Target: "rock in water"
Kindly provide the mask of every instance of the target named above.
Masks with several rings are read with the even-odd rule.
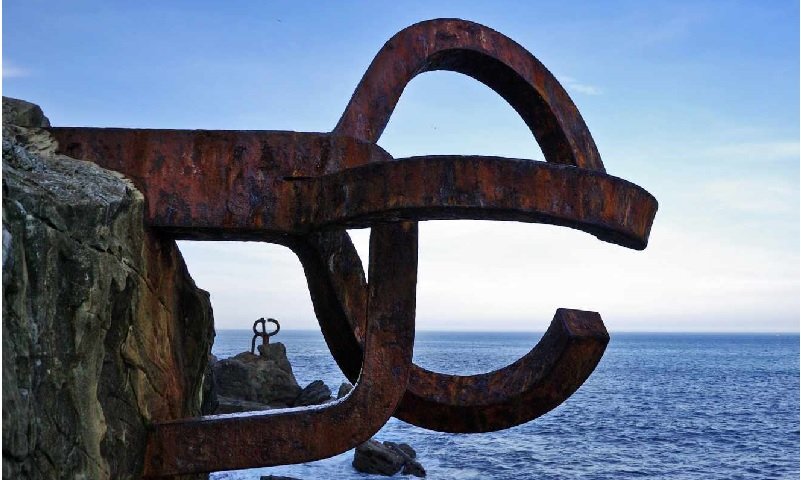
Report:
[[[390,476],[401,470],[403,475],[412,475],[418,477],[426,477],[426,472],[422,465],[416,460],[416,453],[412,447],[405,443],[398,443],[387,441],[381,443],[375,440],[369,440],[356,448],[352,465],[358,472],[378,474]]]
[[[143,197],[124,177],[90,163],[54,154],[55,144],[49,133],[35,126],[47,125],[43,113],[29,104],[3,98],[3,208],[2,212],[3,328],[3,477],[8,478],[140,478],[142,469],[147,423],[200,414],[202,379],[214,334],[212,313],[208,293],[195,287],[175,243],[143,227]],[[25,125],[7,125],[9,119]]]
[[[389,441],[383,442],[385,446],[393,450],[404,458],[404,462],[402,474],[407,475],[412,475],[418,477],[426,477],[426,472],[422,465],[417,461],[415,460],[417,455],[414,449],[409,445],[405,443],[397,443]]]
[[[391,476],[400,471],[404,464],[404,458],[392,448],[386,446],[375,440],[370,440],[360,445],[355,449],[354,458],[352,465],[357,471],[370,474],[378,474],[387,476]]]
[[[416,459],[416,452],[411,446],[406,443],[397,443],[389,441],[384,441],[384,445],[393,449],[412,459]]]
[[[249,401],[223,396],[217,396],[217,406],[214,412],[216,414],[221,414],[269,410],[273,408],[263,403]]]
[[[298,407],[303,406],[318,405],[331,400],[331,390],[320,380],[315,380],[302,390],[292,405]]]
[[[251,402],[255,402],[274,407],[285,407],[291,405],[301,392],[287,357],[284,345],[279,342],[267,345],[267,355],[258,355],[247,352],[243,352],[233,357],[216,362],[213,367],[214,374],[218,396]]]
[[[354,386],[351,384],[347,382],[343,382],[340,386],[337,393],[337,397],[335,398],[339,399],[344,397],[353,390]]]
[[[265,345],[260,345],[257,347],[260,355],[265,358],[269,362],[274,362],[276,367],[288,373],[294,379],[294,375],[291,364],[288,359],[285,346],[280,341]]]

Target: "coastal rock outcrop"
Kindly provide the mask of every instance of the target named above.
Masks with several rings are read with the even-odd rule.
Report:
[[[375,474],[391,476],[399,472],[403,466],[403,457],[392,449],[383,445],[379,442],[371,439],[357,447],[354,452],[354,458],[352,465],[357,471],[370,474]]]
[[[415,450],[409,445],[405,443],[397,443],[389,441],[385,441],[383,444],[402,456],[404,460],[402,474],[407,475],[412,475],[416,477],[426,477],[426,472],[422,465],[416,460],[417,455]]]
[[[147,424],[151,422],[200,415],[204,375],[214,334],[212,313],[208,293],[198,288],[190,277],[175,242],[143,227],[143,197],[126,178],[93,164],[55,154],[55,142],[46,130],[38,128],[49,124],[39,108],[29,103],[3,98],[3,208],[2,213],[3,429],[2,433],[3,473],[4,478],[44,478],[131,479],[141,477]]]
[[[331,389],[321,380],[315,380],[302,390],[292,405],[298,407],[303,406],[317,405],[331,401]]]
[[[405,475],[412,475],[416,477],[426,477],[426,471],[416,459],[416,453],[412,447],[407,444],[386,441],[382,443],[371,439],[356,448],[354,452],[354,458],[352,465],[358,472],[391,476],[399,472]]]
[[[286,355],[285,346],[279,342],[267,344],[261,354],[243,352],[233,357],[218,361],[212,366],[220,408],[219,413],[236,411],[245,411],[254,409],[263,410],[262,406],[256,409],[254,404],[261,404],[265,407],[281,408],[291,406],[302,390],[298,384]],[[251,402],[243,405],[242,401]]]
[[[209,415],[214,414],[218,410],[220,403],[217,392],[216,380],[214,374],[213,366],[218,360],[216,356],[212,354],[208,354],[208,362],[204,371],[202,397],[201,412],[202,415]]]
[[[338,389],[337,395],[336,398],[339,399],[344,397],[352,391],[354,387],[353,385],[347,382],[343,382]]]

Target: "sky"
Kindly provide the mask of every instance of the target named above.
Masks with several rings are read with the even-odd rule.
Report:
[[[457,17],[482,23],[514,39],[545,64],[568,91],[592,133],[608,173],[636,182],[660,201],[647,250],[637,251],[602,242],[585,233],[560,227],[509,222],[435,221],[420,224],[417,330],[544,331],[558,307],[599,311],[609,331],[797,332],[799,328],[799,5],[797,1],[419,2],[139,2],[6,0],[3,4],[3,94],[40,104],[54,126],[74,126],[331,131],[372,57],[394,33],[423,19]],[[482,154],[543,160],[542,153],[524,123],[500,97],[476,81],[452,72],[428,72],[411,81],[378,144],[397,157],[432,154]],[[178,242],[197,285],[210,292],[217,328],[249,328],[258,317],[274,317],[287,329],[318,329],[300,262],[287,248],[263,243],[221,242]],[[350,231],[362,258],[366,260],[369,230]]]

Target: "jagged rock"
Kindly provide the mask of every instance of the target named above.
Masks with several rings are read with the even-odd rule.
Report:
[[[7,97],[3,97],[3,102],[2,117],[4,125],[11,125],[21,127],[50,127],[49,119],[45,116],[41,108],[37,105],[23,100]]]
[[[262,476],[261,475],[260,480],[300,480],[294,477],[280,476],[272,475],[268,475],[266,476]]]
[[[203,379],[201,414],[206,415],[214,414],[218,410],[219,402],[213,366],[218,360],[213,354],[208,354],[208,362],[205,369]]]
[[[343,382],[340,386],[337,393],[337,397],[335,398],[339,399],[342,398],[352,391],[354,387],[353,385],[347,382]]]
[[[214,334],[209,294],[197,288],[188,273],[175,242],[143,227],[143,197],[126,179],[95,164],[54,155],[55,143],[49,133],[35,126],[47,125],[45,116],[27,103],[3,99],[3,201],[2,217],[3,427],[2,431],[3,473],[4,478],[48,478],[131,479],[141,477],[147,424],[151,422],[199,415],[201,402],[202,379]],[[9,120],[26,126],[7,125]]]
[[[352,465],[357,471],[370,474],[378,474],[388,476],[392,476],[401,470],[404,464],[404,457],[393,449],[382,444],[375,440],[370,440],[360,445],[355,449],[354,458]]]
[[[315,380],[302,390],[293,403],[295,407],[303,406],[318,405],[331,400],[331,389],[320,380]]]
[[[424,468],[416,459],[416,452],[411,446],[405,443],[397,443],[389,441],[382,442],[385,446],[390,448],[403,457],[404,461],[402,472],[405,475],[412,475],[418,477],[426,477],[426,472]]]
[[[287,357],[285,347],[281,342],[267,345],[266,355],[258,355],[247,352],[243,352],[233,357],[216,362],[213,367],[218,397],[223,396],[235,399],[264,404],[273,407],[285,407],[292,404],[301,392]]]
[[[398,451],[411,459],[415,459],[417,455],[415,450],[407,443],[397,443],[389,441],[384,441],[383,444],[393,449]]]
[[[260,411],[273,409],[271,407],[262,403],[249,401],[223,396],[217,396],[217,407],[214,413],[217,414],[234,413],[252,411]]]
[[[285,346],[280,342],[276,342],[265,345],[259,345],[257,348],[260,356],[264,357],[268,361],[275,363],[276,367],[289,373],[294,376],[291,364],[288,359]]]
[[[424,468],[420,463],[415,460],[405,461],[402,473],[404,475],[411,475],[416,477],[423,478],[427,476],[427,474]]]
[[[426,477],[426,472],[422,465],[416,460],[416,452],[411,446],[405,443],[398,443],[387,441],[382,443],[371,439],[356,448],[352,465],[358,471],[365,473],[377,474],[391,476],[400,471],[404,475],[412,475],[418,477]]]
[[[423,478],[427,476],[427,474],[424,468],[420,463],[415,460],[405,461],[404,466],[402,472],[403,475],[411,475],[416,477]]]

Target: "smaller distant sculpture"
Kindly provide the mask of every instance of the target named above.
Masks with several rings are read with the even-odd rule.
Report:
[[[252,339],[251,353],[256,354],[256,341],[259,336],[262,340],[262,347],[261,352],[263,352],[266,345],[269,344],[269,337],[276,335],[280,330],[280,325],[277,320],[270,318],[266,320],[262,317],[255,321],[253,325],[253,331],[254,335]],[[270,322],[276,326],[275,330],[271,332],[266,332],[266,322]],[[261,325],[261,329],[259,332],[258,326]]]

